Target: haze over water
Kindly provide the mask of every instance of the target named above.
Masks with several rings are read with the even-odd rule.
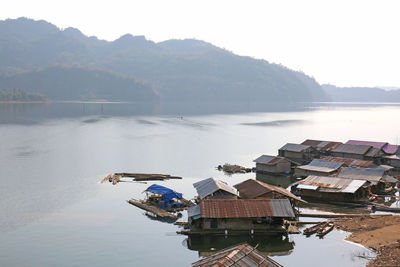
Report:
[[[229,109],[212,110],[208,107],[191,107],[190,111],[183,112],[177,109],[132,105],[125,103],[54,103],[45,105],[17,104],[0,104],[0,132],[2,139],[0,154],[0,173],[2,180],[0,191],[0,258],[3,266],[110,266],[156,266],[161,264],[171,266],[188,266],[199,258],[199,252],[187,248],[186,237],[174,234],[179,228],[173,225],[149,219],[143,211],[124,202],[131,198],[142,199],[144,190],[153,183],[120,183],[115,186],[98,182],[109,173],[121,171],[129,172],[163,173],[185,177],[183,180],[173,180],[159,183],[183,193],[185,198],[191,199],[196,193],[191,183],[209,177],[215,177],[233,185],[246,179],[253,178],[255,174],[236,175],[229,177],[215,170],[215,166],[226,163],[232,163],[250,167],[254,166],[253,159],[263,154],[277,154],[277,150],[287,142],[301,142],[309,138],[344,142],[350,139],[385,141],[398,145],[400,139],[400,130],[397,125],[400,105],[304,104],[294,108],[287,108],[283,111],[273,110],[261,112],[249,112],[250,108],[228,114]],[[345,233],[334,231],[323,240],[296,235],[288,238],[294,245],[291,254],[272,257],[285,266],[309,265],[314,266],[364,266],[366,261],[356,256],[367,251],[363,248],[343,241]],[[278,245],[274,240],[270,246]]]

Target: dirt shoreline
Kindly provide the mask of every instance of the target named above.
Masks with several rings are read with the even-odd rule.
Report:
[[[375,251],[377,253],[377,257],[368,263],[367,267],[380,266],[400,266],[400,216],[364,216],[366,217],[343,218],[339,218],[335,219],[335,228],[351,232],[352,233],[346,240],[360,244]]]

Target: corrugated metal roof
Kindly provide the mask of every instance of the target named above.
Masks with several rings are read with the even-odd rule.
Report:
[[[291,143],[287,143],[287,144],[280,148],[279,150],[289,151],[296,152],[301,152],[305,150],[310,148],[310,146],[306,145],[297,144]]]
[[[393,176],[385,175],[384,175],[382,179],[386,182],[391,183],[395,183],[399,182],[398,179],[394,178]]]
[[[307,145],[315,148],[318,150],[320,150],[329,151],[343,143],[339,142],[327,141],[316,140],[312,140],[308,139],[301,143],[303,145]]]
[[[265,194],[272,191],[276,192],[280,194],[285,197],[286,197],[300,201],[304,202],[306,202],[294,195],[289,191],[281,187],[276,186],[264,183],[260,181],[253,179],[249,179],[245,181],[234,186],[239,192],[240,193],[240,197],[250,199],[256,198]]]
[[[237,195],[233,188],[232,189],[229,185],[222,181],[218,180],[214,178],[210,178],[194,183],[193,185],[197,191],[197,192],[201,199],[205,197],[210,195],[219,190],[222,190],[231,194],[236,195]]]
[[[320,187],[315,185],[302,184],[298,184],[297,188],[300,189],[316,190]]]
[[[329,168],[325,167],[321,167],[306,165],[302,165],[304,166],[300,166],[296,168],[308,171],[313,171],[326,173],[330,173],[334,171],[336,171],[336,169]]]
[[[200,202],[201,216],[203,218],[248,218],[271,217],[295,217],[293,209],[288,199],[251,199],[227,200],[203,200]]]
[[[350,184],[341,191],[343,193],[354,193],[361,187],[365,184],[365,181],[361,180],[352,180]]]
[[[254,160],[252,161],[254,162],[262,164],[273,165],[277,163],[282,160],[286,160],[284,158],[277,156],[263,155]]]
[[[196,205],[194,206],[188,207],[187,212],[188,213],[188,217],[194,217],[192,216],[200,215],[200,205]]]
[[[372,146],[372,147],[376,148],[381,149],[386,145],[389,143],[385,142],[380,142],[370,141],[354,140],[350,140],[345,143],[345,144],[358,145]]]
[[[387,154],[394,154],[399,150],[399,146],[398,145],[394,145],[388,144],[387,145],[383,147],[383,151]]]
[[[359,188],[367,182],[365,180],[355,183],[351,182],[359,180],[355,180],[338,177],[320,176],[308,176],[306,179],[300,182],[299,186],[302,185],[304,189],[308,189],[326,192],[333,192],[354,193]],[[304,187],[304,185],[309,186],[313,186],[310,188]],[[351,192],[343,192],[347,190]],[[318,187],[317,189],[314,187]]]
[[[379,153],[381,150],[382,149],[372,147],[365,155],[365,156],[370,157],[376,157]]]
[[[241,267],[245,266],[250,267],[282,267],[282,265],[263,255],[257,250],[253,247],[245,243],[233,247],[227,248],[207,257],[193,263],[192,262],[192,267],[215,267],[219,266],[232,267]]]
[[[366,168],[371,166],[375,164],[371,161],[369,161],[354,159],[350,158],[334,157],[321,157],[322,160],[336,162],[342,162],[343,164],[343,166],[352,167],[361,167]]]
[[[385,170],[381,168],[359,168],[343,167],[340,171],[338,175],[338,177],[342,177],[350,179],[365,180],[372,182],[379,182],[382,178],[384,174]]]
[[[332,150],[334,152],[341,153],[345,153],[362,155],[366,154],[371,147],[372,146],[358,145],[346,144],[342,144]]]

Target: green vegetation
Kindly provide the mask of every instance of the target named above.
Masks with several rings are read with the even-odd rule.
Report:
[[[14,90],[0,90],[0,102],[45,102],[49,100],[43,95],[35,93],[29,93],[16,89],[12,89]]]
[[[205,42],[197,40],[173,40],[157,43],[147,40],[142,36],[125,35],[112,42],[101,40],[83,35],[79,30],[71,28],[61,30],[50,23],[23,18],[0,21],[0,85],[4,84],[10,88],[20,88],[27,91],[43,93],[51,99],[73,99],[102,98],[121,101],[130,100],[156,100],[174,102],[267,102],[271,103],[282,102],[291,103],[301,101],[324,101],[329,100],[326,94],[314,79],[302,73],[291,70],[283,66],[248,57],[239,56]],[[147,82],[139,85],[138,80]],[[52,68],[61,65],[65,67]],[[132,81],[128,87],[128,80]]]

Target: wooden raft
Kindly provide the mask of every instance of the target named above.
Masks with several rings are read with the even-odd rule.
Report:
[[[177,219],[178,217],[173,214],[156,207],[139,201],[133,200],[132,200],[127,201],[127,202],[142,209],[150,212],[162,218],[168,217],[170,218]]]

